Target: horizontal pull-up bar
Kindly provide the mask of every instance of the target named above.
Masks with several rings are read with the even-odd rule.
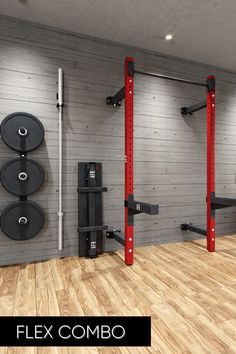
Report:
[[[134,73],[149,76],[156,77],[173,81],[180,82],[193,85],[205,87],[209,87],[206,84],[198,82],[188,80],[180,78],[170,76],[148,72],[138,70],[134,70]]]
[[[155,73],[137,70],[134,70],[134,66],[132,62],[129,73],[132,81],[134,73],[164,79],[193,85],[198,86],[204,87],[210,89],[208,84],[206,83],[202,83],[189,80],[170,76]],[[122,87],[114,96],[110,96],[106,97],[106,104],[116,106],[114,107],[121,106],[121,102],[125,97],[125,87]],[[204,107],[200,107],[200,108],[195,110],[195,111],[200,109]],[[187,113],[183,112],[185,113],[183,114],[189,114]]]

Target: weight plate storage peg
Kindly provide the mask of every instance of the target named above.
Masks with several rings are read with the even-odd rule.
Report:
[[[12,149],[19,152],[24,153],[34,150],[40,146],[44,139],[44,128],[42,124],[39,119],[32,115],[27,113],[16,112],[9,115],[2,121],[1,126],[1,136],[6,145],[8,145]]]
[[[1,228],[4,234],[11,239],[19,241],[27,240],[32,238],[40,232],[43,227],[44,223],[44,214],[40,206],[35,203],[31,201],[19,201],[11,204],[3,211],[1,215],[0,222]]]
[[[36,192],[42,185],[44,181],[44,171],[40,164],[34,160],[26,157],[21,157],[19,158],[12,159],[4,164],[2,168],[0,173],[0,177],[2,185],[8,192],[13,194],[17,196],[27,196],[32,194]]]

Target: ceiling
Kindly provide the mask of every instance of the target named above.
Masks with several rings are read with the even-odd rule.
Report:
[[[64,29],[82,34],[110,40],[137,47],[192,60],[223,67],[236,71],[236,44],[235,40],[236,26],[236,0],[230,0],[101,0],[0,0],[0,14],[6,15]],[[163,36],[170,32],[174,34],[174,40],[170,42],[163,41]]]

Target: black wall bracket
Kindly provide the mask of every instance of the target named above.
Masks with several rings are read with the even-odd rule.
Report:
[[[193,113],[198,111],[204,108],[206,108],[207,104],[205,99],[204,101],[202,101],[191,106],[186,107],[182,107],[181,110],[181,114],[184,115],[192,115]]]
[[[124,206],[128,208],[132,214],[133,212],[134,216],[135,214],[144,213],[151,215],[158,215],[159,213],[159,205],[155,205],[138,201],[134,200],[129,200],[124,202]]]
[[[121,106],[121,102],[125,97],[125,89],[123,86],[114,96],[110,96],[106,97],[106,104],[111,105],[115,106],[113,107],[117,107]]]
[[[229,207],[236,206],[236,199],[230,198],[225,198],[221,197],[211,196],[211,199],[212,209],[220,209]]]
[[[158,215],[159,213],[159,205],[155,205],[138,201],[134,200],[134,196],[133,195],[129,195],[127,200],[124,201],[124,204],[125,208],[128,208],[128,225],[134,225],[134,216],[141,213],[145,213],[151,215]],[[125,244],[124,236],[121,230],[116,230],[115,228],[111,227],[112,228],[108,228],[108,230],[106,233],[107,238],[113,238],[117,241],[123,245]]]
[[[110,96],[106,97],[106,104],[109,105],[114,105],[112,106],[117,107],[121,106],[121,102],[125,97],[125,87],[122,87],[114,96]],[[127,67],[127,74],[130,76],[134,76],[134,65],[133,61],[129,61]]]
[[[184,223],[186,224],[181,224],[181,230],[185,230],[194,232],[205,236],[207,235],[207,231],[198,227],[196,227],[191,223]]]
[[[231,198],[217,197],[216,198],[215,193],[212,193],[211,196],[211,200],[212,212],[215,213],[215,210],[229,207],[236,206],[236,199]],[[181,230],[185,230],[190,231],[207,236],[207,231],[195,226],[191,223],[184,223],[186,224],[181,224]]]
[[[128,207],[128,225],[134,225],[134,216],[138,214],[143,213],[151,215],[158,215],[159,213],[159,205],[155,205],[138,201],[134,200],[134,196],[132,195],[128,195],[128,200],[126,200],[124,201],[124,205],[127,209]]]
[[[108,229],[106,233],[106,237],[111,239],[115,239],[118,242],[124,246],[125,245],[125,241],[124,236],[121,231],[122,230],[116,230],[116,229],[111,227],[111,228]]]

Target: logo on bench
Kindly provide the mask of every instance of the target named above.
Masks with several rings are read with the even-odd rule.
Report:
[[[89,170],[89,175],[90,179],[94,179],[96,175],[95,176],[95,171],[91,170],[90,172]]]

